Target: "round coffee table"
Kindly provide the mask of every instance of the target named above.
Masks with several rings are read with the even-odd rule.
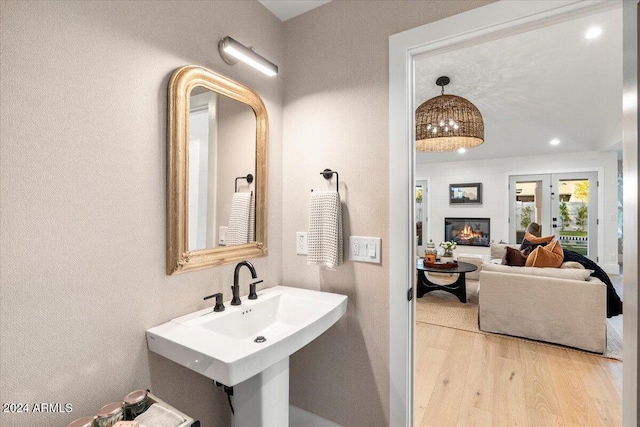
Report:
[[[463,262],[458,262],[457,268],[446,269],[436,268],[425,266],[422,260],[418,260],[416,267],[418,274],[417,293],[417,297],[420,298],[426,293],[437,290],[442,290],[453,294],[457,296],[461,302],[467,303],[466,292],[466,282],[465,273],[471,272],[477,270],[476,266],[472,264]],[[445,273],[458,274],[457,280],[453,283],[446,285],[439,285],[432,282],[427,278],[427,272],[436,273]]]

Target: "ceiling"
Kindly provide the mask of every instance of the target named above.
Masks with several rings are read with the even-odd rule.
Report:
[[[258,0],[261,4],[269,10],[283,22],[329,2],[330,0]]]
[[[485,143],[464,153],[417,153],[417,163],[423,163],[567,153],[585,151],[620,150],[622,137],[622,8],[581,17],[509,36],[437,54],[427,54],[417,59],[415,64],[416,86],[416,106],[441,92],[434,80],[443,75],[450,77],[451,82],[445,89],[445,93],[463,96],[475,104],[483,115],[485,126]],[[283,22],[327,3],[332,0],[258,0]],[[585,39],[585,32],[592,26],[599,26],[603,30],[600,37],[590,40]],[[560,139],[560,144],[553,146],[548,143],[553,139]]]
[[[441,93],[435,82],[437,78],[446,74],[452,82],[445,88],[445,93],[462,96],[474,103],[483,115],[485,127],[485,143],[464,153],[417,153],[417,163],[423,163],[567,153],[581,151],[621,150],[622,127],[622,8],[601,13],[590,15],[494,40],[438,54],[426,55],[417,59],[415,64],[416,86],[416,106]],[[595,39],[587,40],[584,33],[592,26],[601,26],[602,34]],[[549,145],[552,139],[561,140],[557,146]]]

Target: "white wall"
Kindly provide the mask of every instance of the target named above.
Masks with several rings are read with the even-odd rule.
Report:
[[[101,1],[1,1],[0,6],[0,90],[0,329],[1,402],[57,402],[73,404],[73,413],[0,414],[2,426],[62,426],[80,416],[94,414],[103,404],[116,401],[132,390],[146,388],[209,427],[229,426],[231,417],[225,394],[206,378],[146,350],[145,330],[180,315],[212,305],[202,297],[221,291],[230,300],[233,264],[169,277],[165,275],[167,86],[173,70],[189,63],[205,66],[255,89],[265,101],[270,120],[269,179],[269,257],[252,260],[266,288],[281,282],[281,203],[282,77],[269,78],[245,65],[227,66],[217,54],[217,40],[227,35],[252,46],[273,62],[282,64],[284,55],[283,24],[258,2],[216,1]]]
[[[604,200],[598,200],[604,211],[599,219],[603,226],[603,255],[600,265],[613,264],[616,268],[618,247],[617,238],[617,152],[581,152],[583,153],[560,154],[556,156],[540,156],[438,163],[421,164],[416,166],[416,179],[429,178],[429,211],[428,234],[436,244],[444,240],[444,217],[489,217],[491,221],[491,240],[509,242],[507,184],[509,175],[516,175],[593,170],[603,169],[605,175],[599,178]],[[448,202],[449,183],[483,182],[483,205],[450,206]],[[479,248],[459,245],[455,253],[479,253],[488,254],[488,248]],[[472,156],[472,149],[463,155],[468,157]]]

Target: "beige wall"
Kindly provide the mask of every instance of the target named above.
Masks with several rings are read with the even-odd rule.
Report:
[[[283,159],[283,254],[283,284],[341,293],[349,296],[348,314],[331,330],[293,356],[291,362],[291,403],[345,426],[383,426],[389,423],[389,325],[388,182],[388,37],[393,34],[486,4],[488,1],[370,1],[366,2],[336,0],[285,23],[286,48]],[[345,234],[382,237],[382,265],[347,262],[334,272],[306,265],[306,258],[295,254],[295,232],[307,230],[307,211],[299,207],[307,205],[310,189],[323,189],[328,186],[319,174],[326,167],[340,172],[340,189],[343,205]]]
[[[72,414],[2,415],[2,425],[61,425],[79,416],[95,412],[101,404],[121,399],[129,390],[146,387],[210,427],[228,425],[230,418],[225,395],[202,376],[147,351],[143,331],[171,318],[209,305],[201,297],[222,290],[228,300],[233,265],[170,277],[165,275],[166,88],[172,71],[185,64],[200,64],[258,90],[270,115],[269,202],[269,257],[254,262],[267,287],[279,283],[348,294],[349,312],[339,324],[291,359],[291,403],[349,427],[387,425],[389,392],[388,239],[388,36],[487,3],[483,1],[335,1],[283,24],[256,2],[81,2],[0,2],[1,93],[0,136],[0,357],[2,402],[72,402]],[[334,273],[307,266],[304,257],[295,256],[294,231],[306,230],[308,190],[327,186],[318,173],[327,167],[340,171],[346,234],[382,237],[382,265],[347,263]],[[281,76],[269,79],[241,64],[230,68],[218,57],[216,43],[224,34],[255,47],[262,54],[281,66]],[[286,80],[284,111],[282,96]]]
[[[217,41],[226,34],[252,46],[275,63],[282,64],[284,57],[283,24],[257,2],[132,2],[1,1],[0,5],[1,93],[0,138],[0,214],[1,402],[72,402],[72,414],[1,414],[1,426],[60,426],[80,416],[94,413],[102,404],[121,399],[130,390],[149,387],[162,398],[202,421],[203,426],[228,426],[231,418],[225,395],[206,378],[147,351],[144,332],[148,328],[185,313],[212,305],[201,297],[222,291],[229,300],[234,266],[227,266],[169,277],[165,275],[166,130],[167,85],[172,71],[185,64],[200,64],[256,89],[264,100],[270,117],[269,257],[253,260],[267,287],[281,282],[281,193],[282,77],[269,78],[244,65],[226,66],[217,53]]]

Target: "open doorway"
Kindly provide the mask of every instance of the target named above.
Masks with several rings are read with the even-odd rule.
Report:
[[[501,31],[506,31],[513,32],[513,27],[520,25],[529,25],[529,29],[532,22],[542,20],[548,20],[552,16],[555,22],[567,18],[567,14],[578,15],[586,11],[592,14],[594,5],[579,5],[575,4],[571,5],[562,5],[549,2],[545,7],[539,4],[529,6],[520,4],[524,9],[516,11],[505,5],[492,5],[484,8],[486,13],[467,13],[462,15],[459,20],[450,19],[443,21],[441,26],[435,23],[422,31],[421,34],[429,41],[418,47],[418,43],[415,38],[409,42],[406,34],[402,34],[403,38],[398,37],[397,44],[403,48],[395,51],[394,52],[393,40],[392,36],[392,45],[390,49],[391,57],[390,69],[391,73],[391,77],[390,88],[402,87],[407,78],[412,79],[412,73],[405,73],[403,76],[402,69],[410,69],[414,72],[413,60],[416,56],[424,54],[427,52],[441,52],[445,50],[445,46],[450,46],[457,43],[465,43],[469,45],[473,43],[471,39],[487,36],[487,33],[493,32],[492,37]],[[395,283],[395,279],[402,281],[402,277],[408,277],[410,279],[413,275],[408,271],[414,263],[411,258],[403,260],[401,256],[397,257],[397,265],[394,261],[394,257],[392,254],[392,283]],[[406,115],[402,119],[399,114],[396,121],[394,120],[393,111],[400,111],[395,109],[399,107],[395,102],[398,101],[407,102],[406,94],[402,101],[399,96],[396,100],[392,97],[390,108],[392,130],[394,124],[398,124],[400,128],[403,128],[402,132],[398,131],[395,135],[399,137],[401,136],[404,141],[411,141],[411,128],[403,127],[406,122]],[[402,156],[415,159],[415,155],[410,147],[408,151],[399,151],[390,159],[391,169],[391,177],[395,178],[395,173],[402,170],[402,164],[406,164]],[[399,208],[406,204],[406,201],[402,201],[402,197],[394,198],[394,189],[397,190],[402,186],[402,174],[398,174],[399,178],[396,183],[392,178],[390,203],[396,207]],[[396,224],[398,229],[405,227],[412,222],[411,218],[407,221],[397,221],[402,213],[399,209],[392,209],[390,215],[392,224]],[[508,215],[508,208],[502,207],[503,213],[496,215],[506,220],[500,222],[498,229],[500,233],[504,233],[506,241],[508,238],[509,228],[506,219]],[[394,408],[393,391],[402,390],[402,384],[395,384],[393,377],[394,372],[392,369],[392,420],[396,419],[395,415],[398,408]],[[406,317],[395,319],[391,318],[391,326],[393,331],[398,321],[406,321],[413,322],[413,317],[412,310],[408,310]],[[438,176],[445,178],[451,178],[449,182],[459,182],[450,176],[438,175],[438,173],[432,173],[435,182],[430,182],[433,193],[437,192],[438,185],[435,181]],[[432,201],[433,212],[430,219],[433,224],[438,221],[436,210],[440,204],[436,201]],[[508,202],[508,198],[506,189],[507,183],[504,178],[501,186],[504,190],[503,200],[501,202],[503,206]],[[391,249],[398,248],[398,254],[403,253],[406,247],[411,245],[401,245],[396,248],[392,240],[392,245]],[[404,389],[407,390],[411,400],[411,380],[406,380]],[[397,297],[393,295],[394,291],[392,288],[391,302],[393,314],[395,306],[400,308],[400,305],[395,305],[393,299]],[[414,367],[417,368],[409,355],[408,363],[408,367],[412,372]],[[419,173],[419,169],[409,171],[410,181],[413,182],[412,176]],[[413,341],[413,337],[410,333],[406,342],[410,348]],[[469,28],[475,28],[477,32],[471,37]],[[392,237],[397,236],[392,225],[390,234]],[[414,415],[405,413],[406,419],[412,419]],[[394,276],[396,266],[400,272],[400,275]],[[393,154],[397,147],[392,147],[389,154]],[[485,197],[484,204],[493,202]],[[524,169],[527,173],[531,168],[527,165]],[[491,231],[492,235],[494,235],[495,226],[492,226]],[[392,343],[392,366],[394,359]],[[414,418],[414,422],[418,423],[421,421]],[[474,23],[476,22],[482,22],[482,26]],[[495,165],[489,164],[487,170]],[[410,88],[412,84],[407,84],[406,87]],[[439,227],[434,228],[436,234]],[[401,339],[394,342],[402,343]],[[499,222],[494,220],[492,215],[492,222]],[[601,3],[598,7],[604,7]],[[408,64],[406,58],[410,58]],[[472,179],[466,182],[476,181]],[[404,228],[405,232],[410,228]],[[511,172],[516,168],[512,167]],[[634,343],[637,349],[637,342]],[[491,30],[486,30],[491,26]],[[397,79],[393,77],[401,76]],[[393,166],[398,166],[397,170]],[[430,170],[433,172],[433,166]],[[410,351],[404,354],[410,354]],[[402,311],[399,312],[404,316]],[[592,10],[588,10],[590,6]],[[523,160],[526,162],[527,158]]]
[[[443,74],[452,80],[445,90],[477,105],[484,117],[485,144],[462,152],[445,153],[417,152],[416,170],[419,174],[428,169],[433,175],[433,224],[436,246],[445,247],[450,240],[457,245],[452,256],[459,266],[442,271],[442,265],[417,264],[415,315],[415,422],[444,426],[466,424],[481,418],[486,426],[513,423],[543,425],[539,420],[548,414],[563,423],[593,425],[622,424],[621,381],[581,369],[564,346],[604,354],[599,356],[584,352],[583,359],[600,366],[602,371],[622,371],[622,338],[607,322],[607,296],[597,292],[607,286],[615,290],[612,280],[597,263],[604,259],[597,246],[601,236],[615,258],[615,220],[607,235],[598,215],[598,171],[551,173],[579,169],[585,161],[611,175],[602,182],[615,192],[616,153],[623,136],[618,126],[622,119],[621,97],[622,14],[619,8],[547,24],[484,42],[417,57],[414,61],[415,106],[437,95],[435,81]],[[525,254],[524,233],[533,222],[540,226],[537,237],[553,239],[559,261],[524,267],[540,252]],[[579,258],[581,267],[600,268],[600,289],[584,294],[563,278],[567,273],[560,267],[573,265]],[[598,399],[609,402],[611,409],[604,417],[588,410],[578,416],[570,412],[571,400],[577,398],[590,408],[598,403],[586,392],[588,384],[597,382],[605,385]],[[585,392],[571,396],[559,391],[566,378],[556,374],[564,369],[581,373],[574,380]],[[549,373],[541,393],[532,400],[529,389],[542,370]],[[583,34],[598,23],[603,33],[598,44],[585,43]],[[607,79],[614,79],[617,89],[591,90]],[[558,280],[539,280],[540,267],[555,267],[543,273],[557,275]],[[536,397],[555,403],[540,413],[535,401]],[[459,194],[474,194],[459,204],[450,192],[453,186]],[[508,170],[528,170],[528,175],[511,175]],[[504,257],[494,254],[494,247],[506,250]],[[592,68],[592,56],[602,61]],[[598,309],[581,317],[594,304]],[[571,302],[572,307],[564,307],[560,301]],[[511,260],[510,249],[520,258]],[[455,358],[455,370],[447,361]],[[583,282],[592,277],[585,271]],[[566,340],[575,333],[580,339]],[[570,75],[574,84],[565,84]],[[593,322],[593,328],[580,329]],[[493,270],[495,263],[504,269]]]

